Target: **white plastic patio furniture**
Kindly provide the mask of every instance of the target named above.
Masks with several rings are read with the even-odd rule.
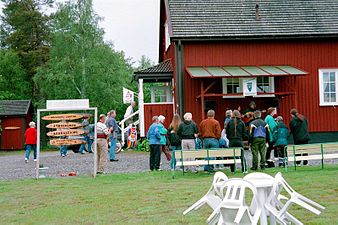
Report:
[[[213,182],[208,192],[199,200],[182,213],[185,215],[192,210],[198,210],[202,205],[206,204],[214,210],[222,201],[222,199],[220,193],[220,187],[221,189],[223,183],[228,180],[228,177],[222,172],[216,172],[213,179]]]
[[[317,215],[318,215],[322,212],[319,210],[324,210],[325,207],[305,197],[292,189],[291,187],[285,180],[280,172],[278,172],[275,177],[276,182],[273,187],[273,189],[270,194],[265,204],[265,208],[272,214],[276,217],[277,221],[281,224],[286,225],[291,222],[298,225],[302,225],[303,223],[293,216],[286,210],[294,204],[297,204],[302,207],[308,210]],[[276,195],[280,193],[282,188],[284,188],[286,192],[290,195],[290,199],[284,204],[275,205],[276,199],[275,201]]]
[[[258,200],[258,207],[261,208],[260,223],[260,224],[265,225],[269,224],[268,223],[267,221],[269,213],[268,212],[264,207],[264,205],[270,194],[275,183],[275,178],[267,174],[258,172],[247,174],[243,179],[250,182],[254,185],[257,190]],[[251,213],[255,210],[257,206],[256,202],[252,202],[250,206]],[[270,223],[271,225],[275,225],[276,221],[273,215],[270,215]],[[272,203],[275,204],[277,203]]]
[[[223,186],[226,191],[224,198],[220,205],[214,210],[207,220],[208,224],[213,225],[217,223],[219,225],[231,225],[235,224],[248,225],[254,225],[258,223],[259,217],[261,212],[261,208],[257,206],[253,215],[250,211],[249,206],[245,202],[245,191],[249,189],[252,193],[252,201],[255,201],[258,206],[257,192],[257,191],[253,184],[248,181],[241,179],[235,178],[227,181]]]

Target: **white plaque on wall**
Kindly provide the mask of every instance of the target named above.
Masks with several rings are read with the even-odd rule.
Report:
[[[243,82],[243,95],[246,96],[256,96],[257,94],[257,81],[256,77],[254,78],[246,78],[242,80]]]

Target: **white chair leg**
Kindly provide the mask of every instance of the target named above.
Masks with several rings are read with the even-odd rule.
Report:
[[[186,210],[183,212],[183,215],[185,215],[189,212],[194,209],[196,210],[206,203],[204,198],[203,198],[199,200],[191,206]]]

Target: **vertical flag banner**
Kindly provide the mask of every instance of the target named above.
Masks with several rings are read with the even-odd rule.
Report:
[[[257,94],[257,82],[256,78],[250,78],[246,79],[243,79],[243,95],[246,96],[256,96]]]
[[[134,92],[128,89],[123,87],[123,103],[125,104],[132,103],[130,102],[134,101]]]

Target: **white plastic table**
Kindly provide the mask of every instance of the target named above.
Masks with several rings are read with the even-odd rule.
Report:
[[[262,210],[260,217],[260,224],[262,225],[266,225],[268,224],[267,221],[268,214],[266,209],[265,209],[264,205],[272,189],[274,182],[274,180],[273,179],[263,178],[250,178],[252,179],[247,179],[256,187],[259,200]],[[275,225],[276,223],[275,217],[271,215],[270,216],[270,225]]]

